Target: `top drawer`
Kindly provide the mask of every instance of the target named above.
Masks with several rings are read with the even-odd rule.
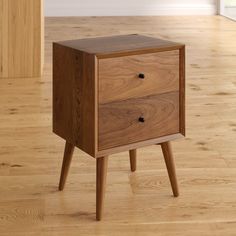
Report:
[[[134,98],[175,91],[179,90],[179,50],[172,50],[174,51],[155,52],[157,53],[144,54],[103,59],[99,59],[98,72],[99,70],[99,103],[107,103],[107,102],[123,100],[130,98]]]

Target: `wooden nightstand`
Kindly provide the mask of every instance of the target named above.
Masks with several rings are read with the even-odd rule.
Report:
[[[182,137],[185,133],[185,45],[140,35],[126,35],[120,36],[94,38],[60,42],[53,44],[53,131],[58,135],[66,140],[65,151],[60,180],[59,189],[63,190],[72,156],[75,146],[97,159],[97,181],[96,216],[97,220],[101,220],[102,214],[108,155],[123,151],[130,151],[131,170],[136,171],[136,148],[154,144],[161,144],[174,196],[178,196],[178,190],[174,164],[169,141]]]

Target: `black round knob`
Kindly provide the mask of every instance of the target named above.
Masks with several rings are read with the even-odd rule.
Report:
[[[138,77],[141,79],[144,79],[145,78],[145,74],[143,73],[139,73]]]
[[[143,117],[139,117],[138,121],[139,119],[139,122],[143,122],[141,123],[145,122],[145,119]]]

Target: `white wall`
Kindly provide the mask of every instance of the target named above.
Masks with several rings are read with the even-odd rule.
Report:
[[[105,16],[119,15],[117,16],[126,15],[192,15],[190,14],[199,15],[211,15],[216,13],[217,9],[216,4],[216,0],[45,0],[45,15],[48,16]]]

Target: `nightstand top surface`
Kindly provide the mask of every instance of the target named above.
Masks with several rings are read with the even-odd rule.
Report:
[[[73,40],[57,42],[56,44],[58,44],[84,52],[91,54],[99,55],[108,54],[113,54],[125,52],[142,51],[150,49],[169,49],[173,48],[174,49],[179,48],[183,46],[183,44],[164,40],[152,37],[142,35],[134,34],[129,35],[110,36],[106,37],[88,38],[83,39]]]

